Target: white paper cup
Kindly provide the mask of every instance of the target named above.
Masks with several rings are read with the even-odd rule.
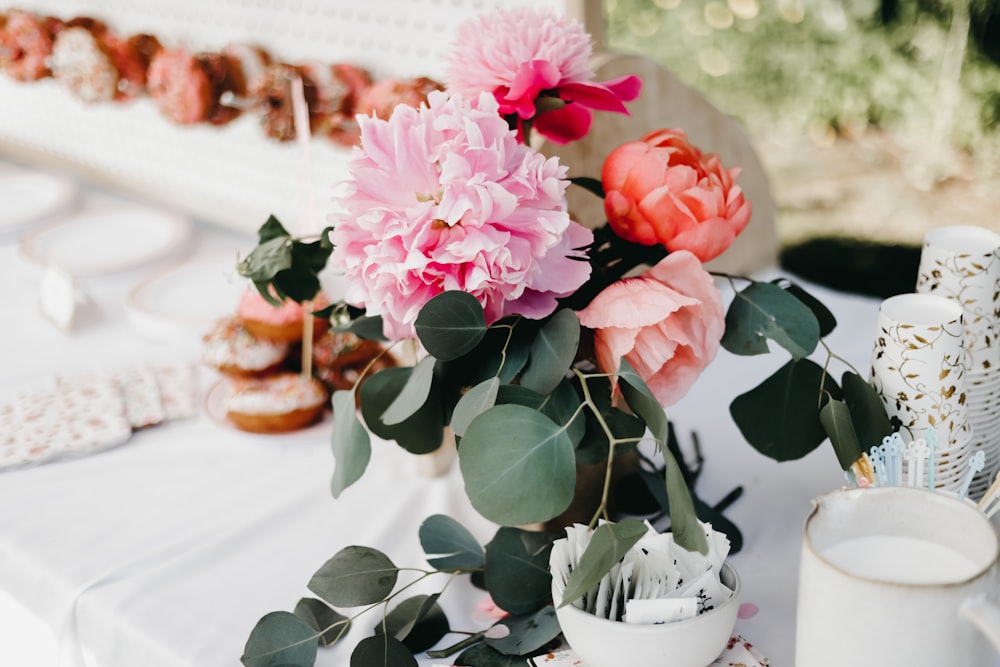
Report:
[[[925,235],[916,285],[916,292],[942,296],[957,301],[964,309],[965,344],[969,354],[969,370],[984,370],[1000,367],[1000,346],[997,342],[1000,335],[1000,245],[1000,234],[981,227],[960,225],[932,229]]]
[[[962,307],[948,298],[926,294],[903,294],[886,299],[881,303],[871,369],[872,384],[882,399],[890,418],[898,421],[905,440],[923,437],[933,426],[941,443],[956,444],[967,439],[970,433],[967,407],[963,315]]]

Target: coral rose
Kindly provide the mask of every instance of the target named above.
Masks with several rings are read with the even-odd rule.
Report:
[[[602,181],[605,192],[605,211],[612,229],[624,239],[645,245],[661,244],[671,251],[688,250],[703,262],[715,258],[728,248],[750,220],[751,204],[744,199],[742,189],[734,183],[740,169],[726,169],[715,154],[704,154],[688,141],[685,133],[678,129],[664,129],[648,134],[639,141],[622,145],[610,154],[603,165]]]
[[[725,326],[721,296],[712,279],[695,256],[686,250],[669,255],[640,276],[617,281],[599,293],[589,305],[578,313],[581,324],[594,330],[594,346],[597,364],[602,373],[618,373],[623,356],[644,380],[660,404],[666,406],[674,404],[686,394],[700,373],[715,358]],[[618,392],[616,378],[613,382],[614,392]]]

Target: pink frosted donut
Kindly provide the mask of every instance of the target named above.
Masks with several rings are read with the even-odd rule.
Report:
[[[202,66],[194,56],[183,48],[162,49],[153,59],[150,65],[147,77],[147,86],[149,94],[163,115],[174,122],[181,124],[193,124],[206,120],[212,107],[212,82]]]
[[[21,10],[10,10],[0,33],[0,66],[7,75],[19,81],[34,81],[51,75],[48,61],[52,52],[54,36],[63,25],[57,18],[41,16]]]
[[[239,303],[237,314],[243,325],[250,333],[259,338],[290,343],[301,341],[303,334],[303,323],[306,312],[301,305],[290,299],[285,300],[280,307],[276,307],[267,302],[255,288],[248,288],[243,294]],[[314,338],[322,335],[329,327],[329,320],[314,317]],[[330,304],[324,294],[320,293],[313,299],[311,310],[319,310]]]

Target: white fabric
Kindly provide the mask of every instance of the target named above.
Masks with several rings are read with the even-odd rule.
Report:
[[[416,530],[429,514],[447,512],[467,524],[485,542],[493,532],[467,505],[457,469],[437,480],[417,476],[414,459],[394,445],[376,442],[367,476],[335,501],[328,490],[334,463],[329,444],[330,421],[287,436],[251,436],[220,424],[202,411],[197,417],[139,430],[125,445],[94,455],[0,473],[0,664],[50,667],[56,654],[42,627],[50,627],[61,648],[60,665],[80,666],[89,651],[101,667],[227,667],[237,665],[250,628],[268,611],[293,609],[312,573],[339,549],[352,543],[384,550],[399,565],[423,566]],[[697,430],[707,463],[696,491],[711,503],[739,484],[746,493],[727,513],[744,532],[744,550],[730,560],[742,576],[744,601],[760,607],[757,615],[739,622],[736,628],[777,665],[792,665],[797,566],[802,524],[813,497],[843,483],[837,461],[828,443],[803,460],[777,465],[745,444],[728,414],[729,401],[779,367],[787,357],[781,351],[764,358],[735,358],[723,351],[681,404],[668,411],[684,443]],[[58,330],[40,315],[37,305],[37,268],[24,266],[11,245],[0,247],[0,277],[7,316],[0,330],[0,402],[45,385],[58,375],[198,359],[197,336],[154,341],[129,327],[123,306],[129,290],[156,270],[156,266],[84,281],[96,307],[71,335]],[[816,290],[841,321],[829,343],[866,374],[877,302]],[[442,600],[457,629],[478,629],[486,622],[471,615],[481,594],[466,585],[450,586]],[[194,253],[248,253],[254,239],[198,228]],[[363,617],[345,645],[321,650],[318,665],[347,665],[352,644],[370,633],[376,617]],[[216,377],[205,369],[200,377],[205,391]],[[219,303],[220,315],[236,305]]]

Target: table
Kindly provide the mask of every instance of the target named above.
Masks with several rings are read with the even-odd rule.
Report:
[[[330,421],[288,436],[257,436],[234,431],[202,411],[197,417],[138,432],[126,445],[95,455],[0,473],[0,664],[120,667],[220,667],[236,665],[251,627],[269,610],[292,610],[313,571],[343,546],[362,543],[385,551],[398,565],[423,565],[416,531],[429,514],[447,512],[467,524],[484,541],[492,532],[467,504],[457,469],[433,480],[417,474],[414,458],[391,444],[377,442],[367,475],[335,501],[328,490],[333,464],[329,443]],[[802,526],[812,498],[844,483],[828,443],[800,461],[776,464],[746,445],[728,414],[728,402],[785,362],[783,351],[763,358],[736,358],[722,350],[687,397],[668,412],[684,442],[689,431],[698,431],[707,463],[697,493],[711,503],[739,484],[746,493],[727,513],[744,532],[744,549],[731,560],[742,576],[745,600],[760,611],[736,627],[778,665],[793,665],[797,565]],[[198,356],[198,334],[156,341],[129,326],[124,306],[127,291],[163,266],[150,266],[84,281],[95,305],[87,321],[67,335],[42,318],[37,307],[37,270],[18,259],[15,245],[0,246],[0,276],[8,314],[0,335],[0,402],[49,383],[54,376],[168,360],[194,362]],[[827,339],[834,350],[864,372],[870,352],[878,302],[810,286],[837,315],[841,326]],[[246,254],[253,246],[253,238],[196,225],[191,258],[221,251]],[[370,633],[374,615],[360,621],[344,645],[320,651],[319,666],[348,665],[351,644]],[[461,585],[441,598],[453,621],[473,608],[482,593]],[[205,368],[199,373],[203,390],[210,388],[215,376]],[[484,624],[470,618],[467,630]],[[220,303],[220,314],[236,305]]]

